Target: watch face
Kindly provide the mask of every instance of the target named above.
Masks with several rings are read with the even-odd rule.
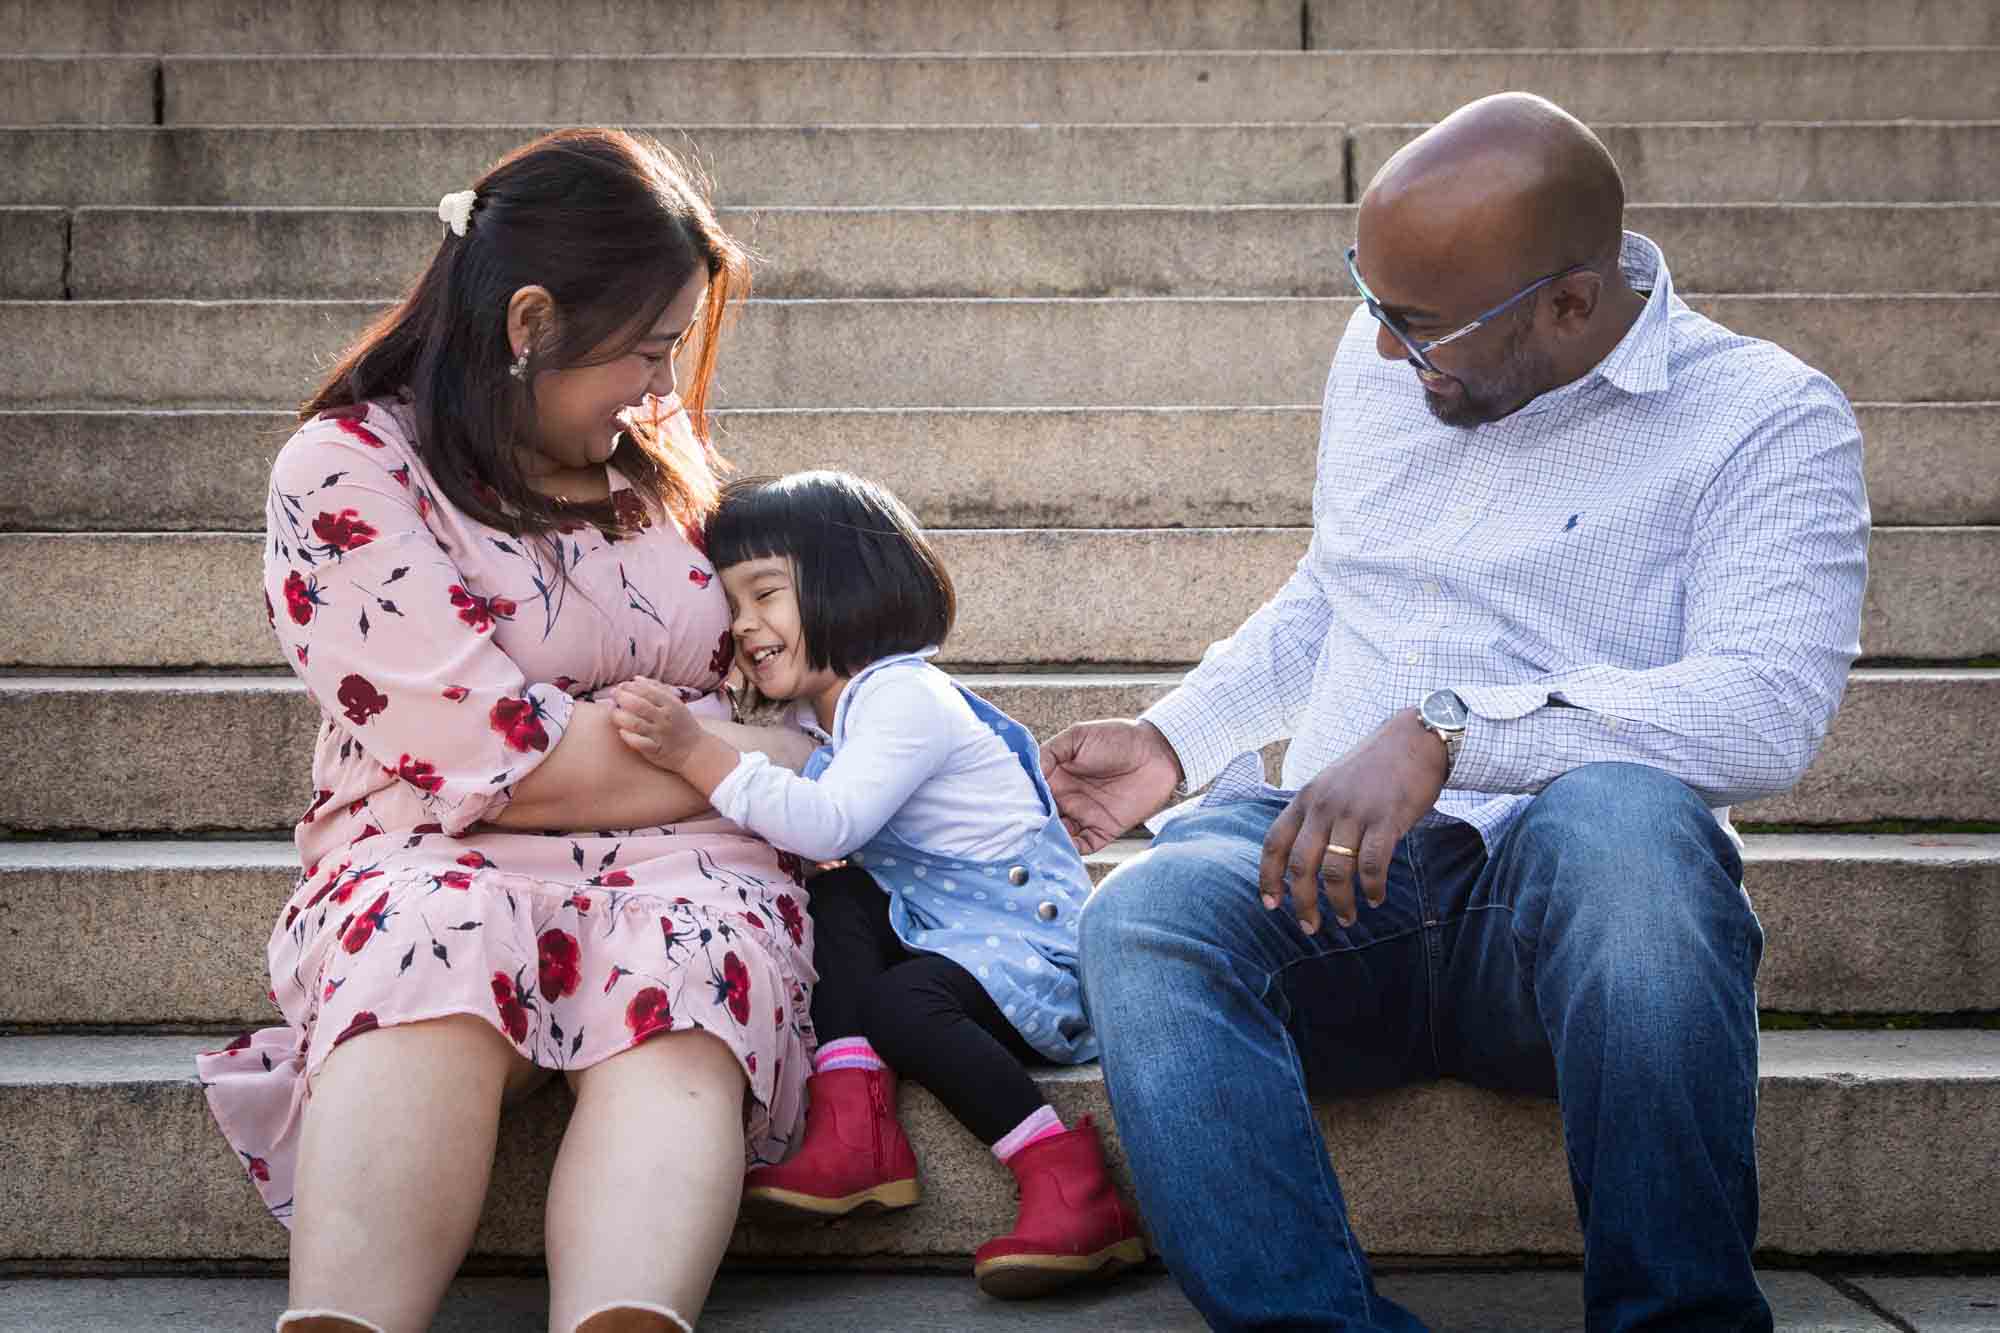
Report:
[[[1451,690],[1441,689],[1431,693],[1423,701],[1419,712],[1423,720],[1434,726],[1449,730],[1461,730],[1466,727],[1469,713],[1462,699]]]

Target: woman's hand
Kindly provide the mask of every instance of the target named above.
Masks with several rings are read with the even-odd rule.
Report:
[[[639,677],[616,686],[612,691],[613,719],[622,740],[637,753],[663,769],[676,773],[683,769],[699,741],[707,734],[675,689],[648,678]]]

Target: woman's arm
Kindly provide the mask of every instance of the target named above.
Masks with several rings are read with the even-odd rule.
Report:
[[[703,729],[741,753],[760,753],[773,764],[795,773],[801,772],[817,747],[817,742],[797,727],[749,725],[719,720],[701,719]]]
[[[538,766],[514,787],[511,800],[488,822],[498,827],[531,831],[643,827],[677,822],[709,810],[708,798],[678,776],[664,771],[632,751],[618,736],[607,705],[577,701],[564,734]]]

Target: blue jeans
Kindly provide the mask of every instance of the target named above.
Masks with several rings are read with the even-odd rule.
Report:
[[[1252,799],[1189,813],[1106,880],[1082,916],[1080,951],[1088,1011],[1100,1037],[1109,1096],[1143,1210],[1165,1262],[1215,1329],[1417,1329],[1420,1321],[1376,1292],[1307,1094],[1358,1092],[1444,1077],[1558,1098],[1584,1248],[1589,1329],[1770,1330],[1773,1320],[1751,1269],[1758,1208],[1754,1139],[1758,1039],[1754,981],[1763,946],[1734,846],[1690,789],[1651,767],[1598,763],[1562,776],[1527,806],[1489,859],[1477,831],[1461,823],[1416,829],[1396,849],[1386,901],[1343,930],[1322,900],[1323,930],[1307,937],[1286,908],[1266,912],[1256,896],[1261,843],[1283,802]]]

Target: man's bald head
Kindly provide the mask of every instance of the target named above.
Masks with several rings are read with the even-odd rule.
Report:
[[[1621,239],[1624,190],[1617,166],[1600,140],[1580,121],[1545,99],[1527,93],[1502,93],[1469,103],[1401,149],[1379,171],[1362,199],[1363,230],[1394,232],[1403,247],[1427,253],[1430,261],[1489,276],[1504,288],[1580,263],[1602,270],[1616,263]]]

